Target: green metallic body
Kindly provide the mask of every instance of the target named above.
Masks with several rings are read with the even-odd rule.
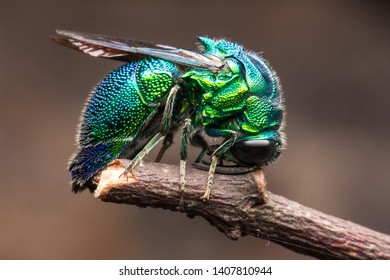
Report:
[[[77,141],[78,151],[71,159],[69,167],[72,174],[74,192],[88,188],[94,190],[93,177],[115,158],[124,157],[134,159],[124,174],[131,172],[137,163],[165,136],[169,141],[164,142],[165,147],[169,147],[173,133],[183,125],[180,155],[181,163],[181,173],[180,184],[183,191],[185,184],[185,165],[188,153],[187,142],[203,148],[194,166],[204,169],[203,159],[208,153],[211,157],[207,190],[203,198],[208,199],[211,191],[214,172],[229,173],[246,172],[270,163],[277,159],[283,145],[283,136],[280,130],[283,124],[283,110],[280,85],[276,75],[264,59],[234,43],[228,41],[199,38],[202,45],[200,54],[190,52],[161,45],[155,48],[134,48],[127,52],[153,54],[135,60],[116,69],[103,79],[91,95],[83,112]],[[65,45],[71,43],[84,52],[96,56],[98,52],[89,45],[99,46],[90,34],[70,34],[63,32],[67,37],[61,35],[57,41]],[[117,49],[121,50],[125,48],[114,39],[108,43],[100,38],[105,48],[110,50],[109,55],[117,55]],[[221,138],[221,144],[210,146],[207,136]],[[200,61],[208,66],[190,67],[196,63],[190,59],[201,55]],[[232,162],[236,165],[232,167],[221,167],[222,161]],[[88,49],[74,43],[74,38],[86,44]],[[113,51],[113,42],[119,46]],[[170,61],[161,58],[168,57]],[[184,57],[189,54],[190,58]]]

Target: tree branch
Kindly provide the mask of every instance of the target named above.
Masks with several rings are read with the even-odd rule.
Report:
[[[133,171],[136,176],[120,177],[124,167],[128,165],[129,161],[115,160],[95,179],[100,182],[94,196],[106,202],[132,204],[142,207],[152,207],[184,212],[190,217],[201,216],[222,232],[228,237],[234,240],[245,235],[251,235],[272,241],[297,252],[322,259],[390,259],[390,236],[369,229],[353,223],[320,212],[266,191],[264,174],[262,170],[242,175],[226,175],[218,174],[215,178],[214,188],[208,202],[204,202],[199,199],[204,194],[207,178],[207,172],[188,167],[186,177],[186,189],[183,195],[179,190],[179,168],[173,165],[149,163]]]

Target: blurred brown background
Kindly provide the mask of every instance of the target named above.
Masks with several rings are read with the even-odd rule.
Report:
[[[390,155],[389,131],[390,77],[389,71],[390,53],[389,11],[385,1],[107,1],[0,1],[0,153],[1,157],[0,210],[0,259],[278,259],[297,259],[306,258],[267,241],[246,236],[237,241],[231,241],[201,218],[188,219],[185,215],[166,211],[103,203],[86,192],[79,195],[71,194],[66,162],[74,150],[74,135],[81,108],[90,90],[102,76],[120,64],[112,61],[92,58],[52,43],[49,38],[57,28],[84,31],[152,41],[192,49],[198,35],[228,38],[264,55],[277,71],[284,87],[287,115],[288,148],[277,162],[265,170],[270,191],[319,210],[360,224],[381,232],[390,233],[389,205]],[[170,150],[166,162],[178,164],[178,146]]]

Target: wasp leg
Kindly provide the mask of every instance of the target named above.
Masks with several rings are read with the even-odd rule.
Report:
[[[208,175],[207,184],[206,190],[204,194],[201,198],[201,200],[206,201],[208,201],[210,196],[213,185],[215,170],[218,162],[218,158],[214,155],[212,155],[211,158],[211,162]]]
[[[179,85],[175,85],[170,91],[169,95],[168,95],[164,110],[162,119],[161,132],[164,135],[166,135],[163,144],[156,158],[155,162],[160,162],[166,150],[172,145],[173,141],[174,128],[173,130],[172,127],[172,123],[171,125],[173,114],[173,110],[178,91],[180,90],[180,86]]]
[[[121,176],[125,175],[129,172],[132,172],[133,169],[138,163],[141,160],[161,141],[162,137],[170,132],[172,128],[172,124],[171,122],[174,105],[177,94],[180,89],[180,85],[173,86],[168,95],[166,103],[164,109],[162,120],[161,131],[155,135],[137,155],[133,159],[131,163],[125,170]],[[164,149],[166,150],[170,145]],[[162,154],[165,152],[163,150]]]
[[[194,146],[203,148],[202,149],[202,150],[198,156],[195,161],[195,163],[201,162],[202,158],[205,156],[209,149],[209,146],[205,139],[198,133],[191,137],[190,143]]]
[[[146,145],[132,160],[132,161],[130,164],[124,171],[120,176],[126,176],[126,174],[130,172],[132,173],[133,168],[158,144],[161,140],[163,136],[161,133],[157,133]]]
[[[241,166],[237,165],[231,166],[217,166],[215,169],[215,173],[222,174],[231,174],[229,175],[236,174],[241,174],[248,173],[258,168],[257,166],[251,167]],[[195,162],[191,165],[195,168],[206,171],[209,171],[210,167],[210,163],[200,162]]]
[[[167,99],[164,110],[162,120],[161,133],[164,135],[168,134],[172,128],[172,124],[171,124],[174,106],[178,91],[180,90],[180,86],[178,85],[174,85],[176,86],[173,86],[167,98]]]
[[[163,156],[166,151],[173,143],[173,135],[174,135],[172,131],[165,136],[165,137],[163,141],[163,144],[155,160],[155,162],[160,162]]]
[[[211,157],[211,162],[208,175],[207,185],[206,190],[204,194],[201,198],[204,202],[205,201],[209,200],[209,196],[210,196],[213,185],[215,172],[219,159],[235,142],[238,137],[238,133],[232,132],[232,137],[227,139],[227,140],[218,147],[213,153]]]
[[[188,138],[191,138],[191,134],[193,134],[193,128],[191,120],[187,118],[184,122],[184,126],[182,130],[181,146],[180,155],[180,191],[184,193],[185,185],[185,173],[186,161],[188,154]]]

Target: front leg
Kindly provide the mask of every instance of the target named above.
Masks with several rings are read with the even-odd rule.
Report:
[[[203,201],[208,201],[210,196],[214,181],[214,176],[217,165],[218,162],[220,157],[226,153],[234,144],[239,136],[239,133],[235,132],[236,131],[231,131],[231,137],[226,140],[215,150],[211,156],[211,162],[208,175],[207,185],[206,190],[204,194],[201,198]]]

